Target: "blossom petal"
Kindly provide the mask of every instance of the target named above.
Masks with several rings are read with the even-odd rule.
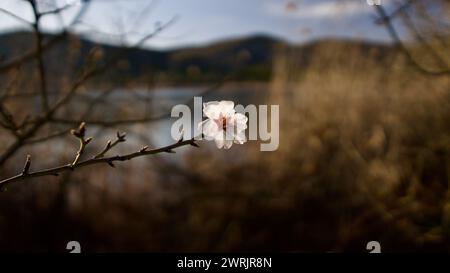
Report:
[[[220,113],[221,106],[218,104],[221,104],[217,101],[211,101],[213,102],[208,102],[203,104],[203,112],[207,118],[216,119],[219,117]]]
[[[235,135],[234,142],[238,144],[243,144],[247,141],[246,136],[244,131],[241,132]]]
[[[208,140],[211,140],[215,138],[215,137],[221,130],[217,125],[215,122],[210,119],[208,119],[204,121],[199,123],[198,128],[205,136]]]
[[[234,116],[235,123],[236,125],[236,129],[238,133],[243,131],[247,129],[247,124],[248,118],[244,115],[240,113],[236,113]]]
[[[227,127],[227,130],[225,132],[225,140],[228,140],[233,141],[235,137],[235,133],[232,127],[230,128]]]
[[[224,149],[230,149],[233,143],[233,140],[225,140],[224,144],[223,148],[224,146]]]
[[[248,117],[241,113],[236,113],[234,116],[234,117],[236,121],[236,122],[243,123],[247,123],[248,119]]]
[[[217,147],[217,148],[221,149],[224,145],[224,141],[225,142],[223,138],[224,137],[217,137],[219,138],[215,138],[214,140]]]
[[[220,101],[219,104],[219,108],[220,114],[221,112],[223,116],[230,116],[235,114],[234,106],[234,102],[232,101]]]
[[[248,127],[247,126],[248,119],[244,114],[236,113],[234,106],[234,102],[230,101],[214,101],[203,104],[203,114],[208,117],[208,119],[198,124],[199,129],[207,140],[214,140],[216,145],[219,149],[223,148],[228,149],[232,147],[233,143],[243,144],[247,141],[245,131]],[[222,123],[226,122],[226,124]]]

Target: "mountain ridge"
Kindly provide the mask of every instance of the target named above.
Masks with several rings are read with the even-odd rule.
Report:
[[[251,36],[229,39],[214,43],[167,50],[142,48],[133,48],[128,50],[116,64],[116,73],[112,73],[114,81],[124,81],[128,79],[137,79],[146,81],[150,78],[164,82],[185,83],[205,82],[216,81],[229,74],[233,74],[234,81],[267,81],[271,78],[273,62],[279,49],[294,49],[302,54],[301,65],[308,65],[311,61],[311,57],[316,53],[318,48],[326,47],[330,45],[352,47],[368,52],[374,49],[384,52],[381,56],[386,52],[390,52],[392,48],[388,45],[352,40],[322,39],[299,45],[295,45],[269,35],[259,34]],[[96,42],[70,33],[67,38],[48,50],[45,55],[45,63],[52,67],[48,68],[59,73],[68,69],[63,69],[65,63],[61,62],[65,57],[74,55],[74,68],[79,69],[87,58],[96,50],[100,52],[100,58],[108,59],[121,48],[114,45]],[[32,32],[18,31],[0,34],[0,66],[15,56],[19,56],[32,48],[34,36]],[[51,34],[44,34],[46,41],[55,35]]]

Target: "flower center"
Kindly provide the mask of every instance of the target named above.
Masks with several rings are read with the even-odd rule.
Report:
[[[216,119],[216,123],[220,129],[221,126],[222,130],[226,131],[227,125],[227,118],[221,114],[217,120]]]

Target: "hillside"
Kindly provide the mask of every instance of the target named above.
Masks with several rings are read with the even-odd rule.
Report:
[[[375,58],[388,59],[392,49],[383,45],[354,41],[321,40],[298,46],[290,45],[283,41],[267,36],[260,35],[244,38],[217,42],[209,45],[162,51],[146,49],[130,49],[125,52],[108,79],[120,82],[126,79],[132,79],[136,81],[152,81],[156,80],[173,83],[188,83],[216,81],[229,74],[235,81],[266,81],[270,79],[272,70],[272,62],[277,53],[277,49],[286,48],[297,51],[302,56],[299,66],[309,66],[318,51],[332,51],[338,49],[350,52],[354,49],[368,55],[375,50],[378,54]],[[71,73],[80,68],[95,47],[101,59],[106,60],[114,56],[120,48],[116,46],[96,43],[84,38],[71,35],[47,51],[45,60],[49,71],[60,74]],[[0,61],[5,62],[29,50],[33,43],[33,34],[28,32],[13,32],[0,35]],[[46,35],[45,39],[50,39],[52,35]]]

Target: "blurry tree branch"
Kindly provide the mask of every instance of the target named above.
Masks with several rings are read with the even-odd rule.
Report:
[[[447,64],[444,60],[439,54],[431,45],[427,39],[421,35],[421,34],[414,24],[413,20],[410,17],[406,12],[402,12],[401,17],[406,26],[407,26],[412,33],[414,37],[427,51],[433,58],[436,62],[438,66],[446,70],[446,71],[450,71],[450,69]]]
[[[4,164],[13,154],[25,144],[28,139],[35,135],[35,134],[41,127],[49,122],[60,108],[68,103],[76,93],[79,87],[83,85],[86,81],[95,76],[102,73],[109,68],[125,53],[129,50],[139,47],[145,42],[175,22],[177,18],[175,17],[161,25],[152,32],[143,37],[133,45],[129,47],[122,48],[108,60],[101,64],[91,66],[83,70],[80,77],[72,84],[68,92],[46,111],[40,116],[34,119],[27,130],[24,130],[23,134],[17,137],[15,141],[8,147],[4,153],[0,155],[0,165]]]
[[[64,129],[54,132],[53,132],[47,135],[33,138],[30,139],[25,142],[24,145],[30,145],[43,142],[54,139],[60,137],[65,136],[69,131],[70,133],[70,129]]]
[[[0,8],[0,12],[1,12],[8,15],[25,24],[29,26],[31,26],[33,23],[27,20],[26,19],[19,16],[12,12],[2,8]]]
[[[138,151],[122,155],[118,155],[109,157],[105,157],[105,154],[113,148],[117,144],[121,142],[125,142],[125,135],[117,132],[117,139],[114,144],[109,141],[104,149],[90,159],[80,161],[81,157],[84,153],[86,146],[91,142],[92,138],[85,138],[85,134],[86,130],[85,123],[82,123],[79,127],[71,132],[80,142],[80,146],[75,157],[75,160],[71,163],[48,169],[32,172],[29,171],[31,164],[31,158],[28,154],[23,172],[17,175],[0,181],[0,188],[3,190],[11,183],[35,177],[48,176],[57,176],[63,172],[72,171],[87,166],[97,164],[107,164],[112,167],[115,167],[113,162],[120,161],[127,161],[139,157],[163,153],[174,153],[174,149],[178,148],[178,147],[190,145],[190,146],[199,147],[194,138],[187,140],[180,139],[179,141],[170,145],[161,148],[149,149],[147,145]]]
[[[99,101],[104,100],[107,95],[111,93],[112,89],[107,89],[100,95],[92,100],[89,104],[85,112],[81,116],[81,118],[73,118],[53,117],[47,123],[69,125],[74,126],[81,123],[84,120],[91,125],[99,126],[103,128],[116,126],[119,125],[128,125],[149,123],[171,118],[170,109],[167,110],[160,114],[150,116],[146,115],[140,118],[132,118],[108,120],[104,120],[88,119],[92,109]],[[25,144],[33,144],[46,141],[67,135],[68,132],[70,132],[70,128],[66,128],[49,134],[44,136],[41,136],[27,140]],[[234,75],[231,74],[227,75],[220,81],[201,91],[197,96],[206,96],[215,91],[225,84]],[[183,103],[189,105],[193,105],[193,100],[190,99]],[[234,73],[239,73],[238,71]]]
[[[81,118],[91,125],[95,125],[105,127],[127,124],[128,125],[140,123],[145,123],[157,121],[164,119],[171,118],[170,109],[166,109],[168,110],[163,113],[159,114],[160,115],[147,116],[140,118],[114,119],[116,120],[90,120],[85,118],[87,117]],[[221,81],[202,91],[198,96],[205,96],[215,91],[223,85],[229,78],[229,76],[222,78]],[[53,123],[68,124],[72,125],[81,123],[79,119],[74,119],[58,117],[54,117],[49,121]],[[183,104],[192,105],[193,101],[190,99]]]
[[[392,20],[406,10],[412,5],[415,0],[407,0],[407,1],[398,7],[392,12],[388,15],[386,14],[389,19]],[[375,21],[378,24],[382,24],[384,23],[384,19],[382,16]],[[383,6],[379,5],[377,5],[381,7]]]
[[[80,20],[87,11],[90,5],[91,1],[82,1],[81,7],[68,26],[63,28],[63,30],[59,33],[50,38],[46,41],[41,41],[41,53],[49,49],[67,37],[68,30],[80,21]],[[39,48],[34,48],[27,52],[22,55],[15,57],[7,61],[0,64],[0,73],[3,73],[11,69],[19,66],[39,56]],[[0,12],[1,11],[8,14],[12,16],[16,16],[17,19],[22,19],[21,21],[32,27],[37,24],[28,21],[16,15],[9,11],[0,8]],[[66,9],[57,8],[50,13],[44,13],[44,15],[54,14],[58,14],[62,11]],[[38,17],[41,17],[43,13],[39,14],[35,5],[34,4]],[[35,1],[33,0],[26,0],[29,1]]]
[[[450,75],[450,68],[443,59],[440,58],[433,48],[427,46],[426,42],[424,40],[418,33],[411,29],[421,45],[426,46],[434,60],[439,63],[441,67],[437,69],[431,69],[419,63],[407,47],[400,37],[392,21],[397,16],[402,15],[407,17],[408,16],[405,12],[407,8],[411,6],[416,0],[409,0],[394,11],[390,14],[388,14],[382,5],[373,5],[380,18],[375,21],[379,24],[383,24],[387,29],[389,34],[395,43],[398,48],[405,54],[409,62],[420,72],[428,75],[439,76],[446,76]],[[407,27],[411,28],[410,23]]]
[[[107,143],[104,149],[93,158],[100,158],[104,157],[105,154],[115,146],[121,142],[125,142],[126,141],[125,138],[126,134],[124,133],[117,132],[117,137],[115,141],[113,143],[110,139]]]
[[[35,49],[20,56],[0,64],[0,72],[9,72],[13,68],[19,67],[28,61],[37,60],[38,87],[36,95],[40,97],[41,107],[41,112],[20,119],[12,115],[6,104],[6,97],[2,96],[0,103],[0,126],[11,132],[14,138],[0,155],[0,167],[20,149],[25,145],[45,141],[55,137],[65,135],[69,132],[78,140],[79,146],[71,163],[48,169],[36,171],[30,171],[32,163],[31,157],[27,156],[25,164],[21,173],[13,177],[0,181],[0,190],[4,188],[11,183],[29,178],[52,175],[56,176],[64,172],[72,171],[85,166],[105,163],[113,167],[115,161],[124,161],[143,156],[161,153],[173,153],[175,148],[188,145],[198,147],[194,139],[186,140],[181,140],[171,145],[154,149],[150,149],[146,146],[138,151],[126,154],[113,156],[107,156],[113,148],[126,141],[125,134],[118,132],[115,140],[109,140],[104,147],[89,159],[83,159],[87,151],[86,149],[92,141],[92,137],[86,137],[86,127],[83,121],[80,125],[80,120],[89,120],[93,107],[107,96],[111,90],[103,93],[101,97],[92,99],[83,115],[72,120],[58,117],[65,116],[61,112],[72,102],[81,87],[90,79],[109,70],[129,50],[139,47],[145,42],[175,22],[176,17],[166,23],[157,25],[155,30],[141,37],[137,42],[130,46],[120,48],[105,60],[99,59],[89,56],[79,72],[75,74],[74,79],[67,89],[56,93],[49,101],[49,96],[44,59],[44,52],[67,36],[67,28],[63,27],[62,33],[45,40],[42,30],[41,17],[48,15],[58,15],[70,6],[64,6],[40,13],[36,0],[26,0],[32,8],[35,21],[28,24],[33,28],[35,37]],[[121,124],[129,124],[146,122],[171,117],[166,112],[158,116],[115,120],[105,122],[93,120],[96,126],[113,126]],[[72,125],[76,122],[80,126],[76,129],[64,129],[39,138],[33,138],[44,128],[52,128],[53,124],[57,127],[61,124],[68,124]],[[78,22],[81,16],[87,9],[82,7],[78,14],[70,25]],[[211,92],[224,82],[220,82],[205,92]],[[90,2],[84,0],[85,4]]]
[[[62,6],[54,9],[43,12],[40,13],[40,16],[53,15],[61,13],[61,12],[70,8],[74,6],[73,4],[66,4]]]
[[[14,135],[17,137],[19,137],[21,133],[21,128],[23,128],[28,121],[29,118],[28,114],[25,118],[21,123],[17,123],[13,116],[7,108],[0,102],[0,117],[3,119],[0,119],[0,126],[8,130]]]
[[[40,28],[40,21],[42,14],[38,10],[37,4],[35,0],[28,0],[32,8],[34,16],[34,21],[33,26],[34,32],[36,39],[35,44],[38,70],[39,78],[39,82],[41,97],[41,102],[43,111],[48,111],[49,107],[48,96],[47,91],[47,87],[46,70],[44,64],[43,40],[43,35]]]
[[[13,59],[7,61],[0,64],[0,73],[3,73],[11,69],[19,66],[37,57],[37,51],[38,50],[34,49],[27,52],[22,55],[12,58]],[[63,32],[53,37],[42,43],[41,51],[45,51],[49,49],[65,38],[66,38],[67,34],[67,32]]]

